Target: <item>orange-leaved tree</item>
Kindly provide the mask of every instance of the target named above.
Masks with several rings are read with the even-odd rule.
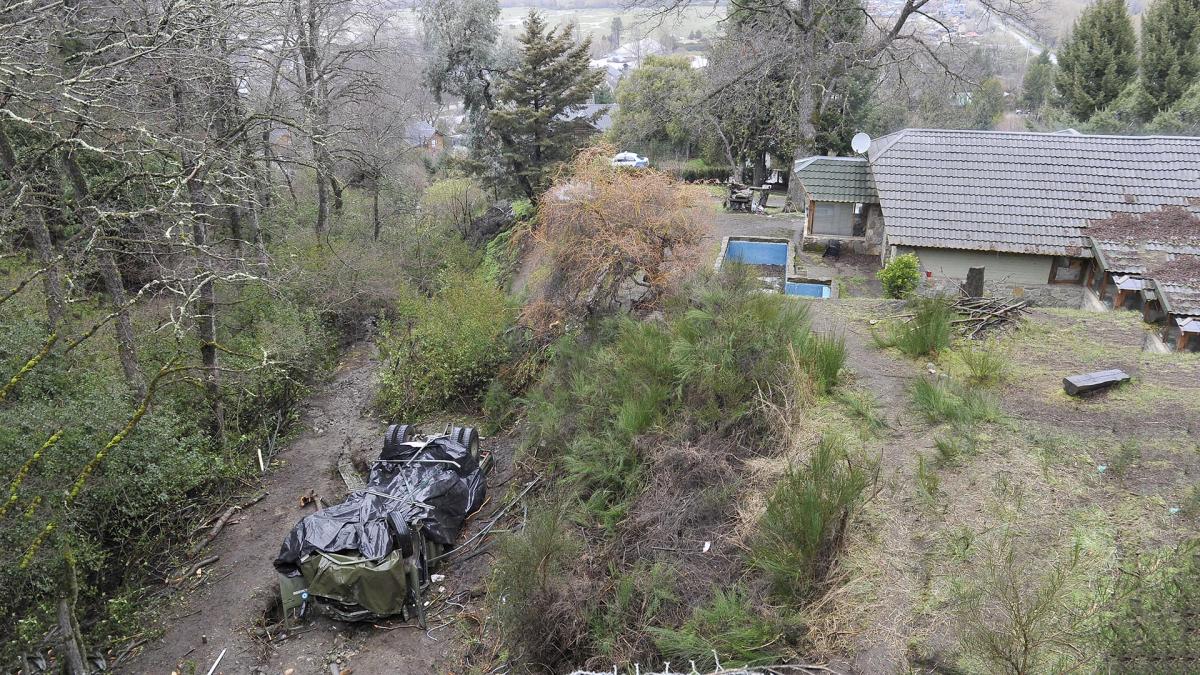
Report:
[[[540,200],[531,253],[539,266],[530,300],[523,313],[523,323],[543,337],[553,335],[588,316],[622,308],[652,309],[664,290],[694,269],[700,261],[699,244],[711,227],[703,188],[685,185],[668,174],[654,170],[611,166],[614,147],[601,143],[578,153]]]

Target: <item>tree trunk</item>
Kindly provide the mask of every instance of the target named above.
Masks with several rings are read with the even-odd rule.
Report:
[[[113,322],[118,354],[127,383],[140,399],[146,394],[145,380],[139,364],[133,327],[127,306],[127,299],[122,276],[112,251],[105,248],[105,241],[94,216],[88,209],[90,202],[90,192],[85,178],[73,155],[65,150],[61,155],[62,165],[75,193],[80,215],[88,229],[100,235],[95,253],[98,270],[116,316]]]
[[[65,295],[59,263],[45,218],[45,206],[39,194],[40,190],[18,175],[18,168],[14,151],[4,130],[0,126],[0,168],[10,181],[20,185],[21,191],[28,191],[29,214],[26,220],[26,229],[33,244],[40,264],[46,270],[42,277],[48,324],[51,331],[56,331],[65,317]]]
[[[205,374],[204,386],[211,407],[212,417],[211,435],[224,447],[224,424],[223,407],[220,391],[220,376],[217,353],[217,324],[214,282],[211,277],[206,276],[207,265],[200,261],[208,257],[207,225],[208,211],[204,180],[190,151],[184,145],[178,150],[182,174],[187,177],[186,184],[192,221],[193,244],[196,250],[197,274],[202,280],[197,290],[197,301],[195,315],[197,337],[201,344],[201,359]],[[186,128],[187,112],[184,107],[184,92],[178,83],[174,83],[172,89],[172,100],[175,110],[177,132],[183,134]]]
[[[343,187],[334,175],[330,174],[328,178],[334,199],[333,204],[333,209],[334,213],[341,214],[344,204],[343,199]]]
[[[70,675],[88,675],[89,671],[86,659],[86,650],[75,614],[75,608],[78,597],[78,584],[74,562],[69,551],[66,556],[66,569],[57,606],[57,615],[58,627],[61,635],[63,656],[67,670]]]
[[[378,241],[381,233],[381,223],[379,211],[379,198],[380,188],[377,180],[374,180],[372,188],[372,210],[373,232],[373,241]]]
[[[766,177],[766,151],[757,151],[754,156],[753,170],[751,184],[757,187],[764,184]]]

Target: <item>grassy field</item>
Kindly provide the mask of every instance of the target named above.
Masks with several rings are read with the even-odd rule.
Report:
[[[1102,671],[1111,630],[1128,597],[1120,590],[1131,574],[1197,534],[1200,408],[1194,383],[1200,371],[1200,355],[1150,354],[1140,351],[1146,329],[1133,312],[1097,313],[1048,309],[1036,311],[1020,329],[982,344],[960,341],[940,353],[914,358],[872,345],[870,318],[898,313],[898,308],[878,300],[854,299],[818,308],[847,334],[848,366],[856,371],[849,392],[858,402],[814,417],[813,426],[861,434],[868,450],[881,458],[880,492],[852,533],[842,564],[844,584],[813,615],[814,628],[830,659],[845,659],[864,672],[940,671],[1009,672],[1014,659],[1027,665],[1025,672]],[[1135,377],[1127,386],[1091,398],[1074,400],[1061,392],[1062,376],[1120,366]]]

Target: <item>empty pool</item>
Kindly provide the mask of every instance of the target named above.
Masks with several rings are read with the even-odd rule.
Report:
[[[787,281],[785,285],[784,291],[786,295],[810,297],[815,298],[829,298],[831,295],[831,289],[829,285],[817,283]]]
[[[788,259],[788,244],[784,242],[771,242],[740,240],[730,239],[725,255],[725,260],[732,262],[755,265],[771,265],[786,266]]]

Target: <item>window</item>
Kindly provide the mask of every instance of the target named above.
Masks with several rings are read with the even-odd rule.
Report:
[[[1084,277],[1084,272],[1085,260],[1080,258],[1072,258],[1064,256],[1058,256],[1053,259],[1049,282],[1060,284],[1081,284]]]

